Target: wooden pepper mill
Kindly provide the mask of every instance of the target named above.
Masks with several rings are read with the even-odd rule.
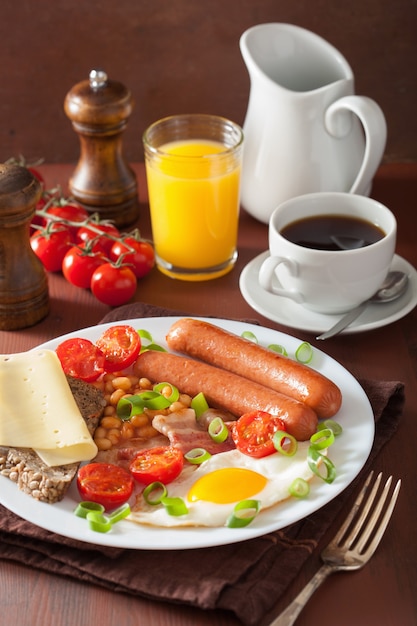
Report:
[[[139,209],[136,175],[122,157],[122,134],[127,125],[127,121],[133,109],[133,101],[129,90],[120,83],[109,79],[103,70],[91,70],[89,79],[76,84],[68,93],[65,99],[64,109],[79,137],[81,153],[79,161],[69,183],[70,192],[81,205],[91,213],[98,212],[101,219],[112,220],[118,228],[131,225],[138,219]]]
[[[49,308],[49,298],[46,272],[41,262],[32,250],[30,243],[30,223],[35,211],[35,206],[41,195],[42,191],[40,183],[26,168],[16,165],[0,164],[0,330],[16,330],[34,325],[47,315]]]

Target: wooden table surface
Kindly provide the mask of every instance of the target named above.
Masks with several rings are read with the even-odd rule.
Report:
[[[300,626],[401,626],[417,625],[417,539],[416,530],[417,508],[416,476],[417,472],[417,391],[417,308],[404,318],[386,327],[368,332],[332,338],[319,346],[357,377],[403,381],[406,387],[406,403],[398,432],[382,451],[373,466],[376,470],[402,478],[403,484],[396,510],[380,546],[369,564],[357,573],[339,573],[327,580],[310,601],[296,624]],[[154,602],[117,593],[62,577],[49,575],[12,562],[2,561],[0,565],[0,623],[21,626],[85,626],[93,624],[104,626],[139,624],[143,626],[236,625],[240,623],[233,615],[218,611],[203,611],[188,607]],[[250,260],[267,249],[267,227],[242,212],[239,235],[239,258],[234,271],[219,279],[202,283],[174,281],[155,270],[139,283],[135,300],[186,311],[193,315],[256,319],[264,325],[315,343],[314,335],[281,326],[257,314],[244,300],[239,289],[239,273]],[[32,328],[14,332],[0,332],[0,352],[7,353],[25,351],[44,341],[74,330],[96,324],[110,309],[96,301],[90,292],[72,286],[59,274],[49,276],[51,309],[47,318]],[[417,164],[384,164],[378,171],[371,195],[390,207],[398,220],[398,240],[396,252],[417,267],[416,234]],[[143,164],[136,164],[142,209],[138,225],[144,236],[151,236]],[[64,187],[73,168],[70,164],[41,166],[48,188],[59,183]],[[320,558],[315,555],[276,607],[274,614],[283,608],[317,568]]]

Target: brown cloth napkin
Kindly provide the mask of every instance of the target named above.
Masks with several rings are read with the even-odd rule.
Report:
[[[372,404],[376,423],[376,436],[370,456],[365,467],[355,481],[334,500],[318,511],[304,519],[281,530],[249,541],[218,547],[180,551],[147,551],[109,548],[88,544],[63,537],[37,527],[0,506],[0,558],[14,560],[38,569],[92,583],[112,590],[164,601],[187,604],[206,609],[224,609],[232,611],[247,626],[254,626],[270,611],[311,555],[358,483],[363,481],[381,448],[393,435],[398,425],[404,401],[404,385],[399,382],[382,382],[360,380]],[[125,319],[183,314],[142,303],[137,303],[112,310],[101,322],[110,322]]]

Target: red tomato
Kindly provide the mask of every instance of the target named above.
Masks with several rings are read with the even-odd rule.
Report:
[[[91,279],[91,289],[96,298],[100,301],[110,306],[119,306],[129,301],[135,293],[137,285],[137,280],[132,270],[128,267],[123,266],[119,267],[111,263],[105,263],[95,270]]]
[[[62,198],[57,200],[58,204],[54,204],[47,209],[46,212],[51,215],[57,217],[62,220],[73,222],[75,225],[67,225],[68,230],[70,231],[73,243],[77,243],[77,234],[80,226],[76,224],[84,222],[89,216],[88,212],[81,206],[74,202]]]
[[[77,479],[77,488],[83,500],[95,502],[101,504],[107,510],[111,510],[116,508],[128,501],[133,492],[134,482],[132,477],[126,469],[112,464],[104,463],[91,463],[81,467],[78,472]]]
[[[27,167],[27,168],[38,181],[44,186],[45,186],[45,181],[43,176],[36,168],[32,167]]]
[[[63,258],[68,250],[72,245],[70,233],[65,227],[56,224],[52,224],[46,229],[40,229],[36,231],[31,235],[30,242],[32,249],[41,261],[47,271],[56,272],[61,270]]]
[[[68,375],[78,378],[87,382],[91,382],[97,379],[104,371],[105,357],[101,350],[90,341],[86,339],[76,338],[71,338],[64,341],[56,347],[56,352],[64,372]]]
[[[92,223],[92,226],[104,234],[102,236],[87,226],[84,226],[78,229],[77,234],[77,239],[78,243],[95,240],[105,251],[109,255],[112,246],[115,240],[120,237],[120,232],[114,225],[106,223]]]
[[[110,260],[117,261],[123,254],[123,263],[129,264],[137,278],[141,278],[148,274],[155,264],[155,258],[153,246],[149,242],[137,240],[133,237],[127,237],[119,241],[113,243],[110,252]]]
[[[232,437],[237,449],[249,456],[257,458],[263,457],[271,454],[276,451],[273,443],[273,436],[276,431],[281,430],[285,431],[285,424],[281,419],[263,411],[256,410],[252,412],[244,414],[233,424]]]
[[[132,326],[124,325],[110,326],[95,343],[104,354],[106,359],[105,368],[107,372],[112,372],[125,369],[134,363],[138,356],[140,351],[141,345],[139,334]]]
[[[89,242],[81,244],[78,246],[72,246],[66,253],[62,262],[62,272],[66,279],[72,284],[78,287],[89,289],[91,284],[91,279],[94,271],[104,263],[106,259],[104,252],[100,249],[96,250],[95,246],[91,251]]]
[[[161,446],[140,451],[134,458],[129,467],[130,471],[135,479],[145,485],[148,485],[158,480],[164,484],[168,484],[178,477],[182,470],[184,463],[183,453],[179,450],[170,446]]]

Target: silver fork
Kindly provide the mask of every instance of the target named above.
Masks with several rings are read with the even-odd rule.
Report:
[[[378,498],[376,499],[382,477],[382,472],[377,477],[372,488],[369,486],[373,476],[373,471],[371,471],[346,520],[334,538],[322,552],[321,557],[323,564],[310,581],[281,615],[271,622],[269,626],[292,626],[309,599],[316,590],[329,575],[337,571],[361,569],[369,560],[378,546],[391,517],[401,485],[401,480],[397,481],[390,499],[386,504],[392,481],[392,475],[388,478]],[[366,499],[365,498],[369,489],[371,490]]]

